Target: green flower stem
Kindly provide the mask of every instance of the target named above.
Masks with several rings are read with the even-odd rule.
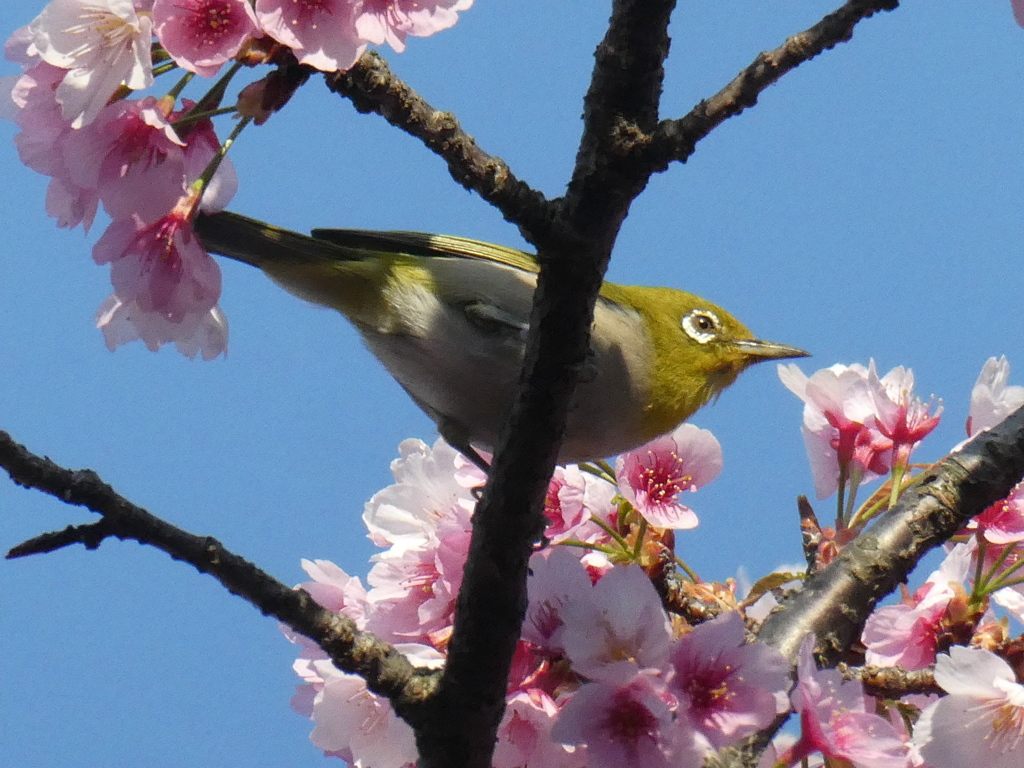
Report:
[[[698,575],[677,555],[673,554],[673,558],[676,564],[687,576],[694,583],[698,583],[701,581]]]
[[[195,112],[191,111],[179,118],[173,121],[172,125],[176,127],[190,124],[202,120],[226,114],[232,114],[236,112],[235,106],[199,112]]]
[[[648,528],[648,522],[642,515],[639,526],[633,551],[633,558],[635,561],[639,561],[643,542]]]
[[[172,61],[168,61],[154,67],[152,71],[154,78],[178,68],[178,65]]]
[[[558,543],[558,546],[567,546],[587,549],[601,552],[610,556],[621,554],[620,550],[604,545],[589,543],[573,539],[567,539]]]
[[[890,493],[888,508],[892,508],[895,504],[901,491],[902,480],[905,474],[907,469],[906,465],[894,466],[891,472],[891,479],[892,485]]]
[[[630,552],[631,550],[626,540],[619,533],[597,516],[592,515],[590,519],[593,522],[616,541],[621,547],[623,552]]]
[[[172,88],[168,91],[167,96],[175,100],[176,101],[180,94],[188,84],[195,76],[194,73],[186,72]]]
[[[580,470],[587,473],[604,480],[614,485],[616,484],[616,479],[612,470],[611,472],[606,462],[600,461],[595,463],[586,462],[582,462],[577,465]]]

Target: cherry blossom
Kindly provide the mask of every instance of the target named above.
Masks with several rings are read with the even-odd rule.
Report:
[[[934,414],[930,412],[931,404],[925,404],[913,394],[914,378],[912,371],[901,366],[894,368],[879,380],[872,360],[869,369],[869,388],[875,408],[875,422],[879,431],[893,443],[893,467],[905,470],[909,462],[909,457],[914,448],[938,425],[942,408],[940,404]]]
[[[971,549],[959,544],[947,556],[939,568],[928,577],[924,584],[909,597],[899,604],[877,608],[868,618],[862,634],[862,640],[866,648],[866,662],[873,665],[886,666],[898,666],[910,670],[922,669],[934,663],[937,650],[937,640],[951,602],[964,595],[963,586],[971,563]]]
[[[533,689],[512,695],[507,703],[502,723],[498,730],[496,746],[492,761],[493,768],[572,768],[584,766],[584,750],[565,746],[554,741],[551,737],[551,729],[559,710],[553,699],[542,691]]]
[[[91,124],[72,133],[64,143],[64,158],[72,180],[82,188],[96,190],[107,213],[115,220],[126,221],[135,217],[148,224],[165,215],[181,197],[186,188],[184,143],[169,122],[170,102],[148,96],[137,100],[122,100],[105,107]]]
[[[355,21],[355,27],[361,38],[377,45],[387,42],[396,52],[403,52],[407,36],[425,37],[451,27],[458,21],[458,13],[471,7],[473,0],[385,0],[364,0]]]
[[[888,667],[899,666],[906,670],[922,670],[934,663],[943,620],[947,617],[950,603],[965,598],[964,584],[971,565],[972,549],[964,545],[956,545],[937,570],[931,573],[925,583],[909,597],[896,605],[888,605],[875,609],[867,619],[862,637],[866,652],[866,664]]]
[[[986,542],[1001,545],[1024,541],[1024,483],[1018,483],[1007,497],[991,505],[969,522],[967,530],[975,530]]]
[[[711,621],[703,623],[677,641],[671,653],[671,677],[668,689],[677,697],[680,715],[716,749],[727,746],[769,724],[777,714],[789,710],[786,694],[790,687],[789,664],[778,651],[760,643],[746,643],[743,619],[735,612],[728,612]]]
[[[221,279],[219,268],[203,247],[193,231],[186,200],[155,223],[147,224],[135,217],[127,220],[115,220],[93,248],[94,260],[99,264],[111,263],[111,280],[118,298],[124,303],[135,303],[145,312],[158,313],[173,323],[183,321],[187,316],[204,314],[215,306],[220,295]]]
[[[238,189],[238,177],[233,165],[228,157],[220,156],[221,144],[210,119],[191,121],[184,136],[184,184],[189,185],[200,179],[214,160],[218,158],[215,172],[206,184],[198,207],[202,212],[210,213],[222,210],[228,205]],[[171,114],[171,120],[179,119],[196,105],[187,99],[183,103],[183,110]]]
[[[263,31],[277,41],[293,49],[300,62],[328,72],[347,70],[356,62],[366,47],[366,41],[359,36],[355,26],[356,3],[351,0],[256,0],[255,11],[258,22]]]
[[[163,46],[179,66],[205,77],[213,77],[225,61],[233,58],[246,40],[257,32],[256,16],[248,0],[156,0],[153,5],[152,14],[155,34]]]
[[[596,526],[585,526],[593,513],[600,518],[610,517],[617,511],[613,501],[617,488],[605,480],[583,471],[576,464],[564,467],[557,466],[549,485],[545,501],[545,514],[549,520],[545,535],[554,544],[570,538],[589,540],[592,535],[602,536]]]
[[[914,740],[919,747],[921,756],[934,768],[1017,768],[1024,763],[1024,685],[1020,685],[1007,661],[986,650],[953,645],[947,654],[941,654],[936,661],[935,681],[949,694],[925,709],[915,727]]]
[[[560,714],[552,730],[552,738],[564,744],[586,745],[586,765],[590,768],[621,768],[625,766],[643,766],[647,768],[700,768],[705,752],[695,744],[693,733],[685,730],[673,717],[668,701],[670,697],[656,678],[643,673],[621,687],[598,681],[589,683],[574,693]]]
[[[99,198],[96,189],[83,187],[73,180],[69,166],[65,159],[65,144],[74,131],[69,120],[65,120],[56,97],[56,90],[66,71],[40,61],[15,80],[11,95],[13,108],[11,117],[21,129],[14,139],[21,161],[36,172],[52,177],[47,189],[46,212],[56,220],[59,227],[72,228],[80,224],[88,232],[98,208]]]
[[[701,429],[685,422],[670,434],[660,437],[641,447],[620,456],[617,461],[616,470],[620,492],[651,525],[672,529],[686,529],[695,527],[698,523],[697,515],[677,499],[683,491],[694,491],[714,480],[721,471],[723,462],[720,444],[710,431]]]
[[[781,365],[777,368],[781,382],[805,403],[802,430],[818,498],[826,498],[839,488],[841,479],[853,479],[856,485],[890,471],[892,441],[881,433],[875,424],[876,413],[871,391],[869,369],[861,365],[836,365],[816,372],[809,378],[795,364]]]
[[[106,299],[97,310],[95,318],[97,328],[101,330],[106,346],[112,351],[124,344],[140,340],[152,351],[156,351],[165,344],[174,343],[179,352],[189,358],[194,358],[197,354],[207,361],[226,353],[228,338],[228,322],[219,306],[215,306],[205,313],[187,315],[178,322],[173,322],[161,314],[144,310],[135,302],[124,302],[115,293]]]
[[[371,693],[362,678],[339,671],[329,659],[324,658],[296,665],[296,669],[307,683],[308,689],[293,700],[293,705],[313,720],[315,726],[310,736],[312,743],[327,754],[341,757],[354,766],[366,766],[376,768],[399,768],[414,765],[417,757],[413,732],[410,726],[398,718],[387,699]],[[412,645],[396,647],[416,665],[438,667],[443,658],[433,649]]]
[[[97,116],[117,89],[123,84],[134,90],[148,88],[153,82],[150,56],[151,20],[148,14],[138,14],[131,0],[52,0],[29,26],[34,50],[43,61],[68,71],[56,89],[56,99],[61,104],[64,117],[75,129],[87,124]]]
[[[530,574],[527,585],[529,602],[521,636],[545,653],[554,656],[564,654],[564,649],[561,642],[561,631],[565,623],[563,612],[566,605],[582,602],[589,599],[592,587],[591,579],[578,557],[567,548],[555,546],[533,555],[530,562]]]
[[[971,437],[996,425],[1024,403],[1024,387],[1016,385],[1008,385],[1010,367],[1006,357],[992,357],[987,360],[971,392],[970,412],[966,427],[968,436]]]
[[[561,631],[560,639],[574,670],[587,677],[606,681],[613,684],[621,684],[645,669],[662,669],[667,662],[671,635],[669,621],[655,589],[643,569],[636,565],[614,568],[593,585],[586,599],[565,604],[561,613],[564,624]]]
[[[836,669],[817,670],[813,656],[814,637],[810,636],[801,644],[798,660],[798,681],[791,696],[793,707],[800,714],[801,737],[779,760],[779,764],[793,765],[809,754],[819,751],[828,758],[848,761],[858,768],[910,768],[911,764],[908,747],[888,721],[875,714],[866,712],[862,684],[844,680]]]

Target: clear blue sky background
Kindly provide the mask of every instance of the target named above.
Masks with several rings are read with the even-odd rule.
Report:
[[[700,145],[692,161],[655,178],[625,223],[608,275],[615,281],[686,287],[726,306],[763,337],[802,346],[815,354],[804,370],[874,357],[883,371],[901,363],[914,368],[921,394],[944,398],[945,420],[918,456],[934,460],[962,438],[970,388],[987,356],[1007,354],[1024,384],[1024,275],[1020,257],[1024,234],[1024,31],[1014,24],[1007,0],[913,2],[858,26],[854,39],[792,73]],[[93,235],[57,230],[43,212],[45,180],[19,164],[6,122],[0,126],[0,319],[0,428],[69,467],[92,467],[127,497],[188,530],[216,537],[287,583],[301,582],[300,558],[327,558],[362,576],[370,553],[359,518],[365,500],[390,481],[389,463],[403,437],[435,438],[434,428],[368,353],[342,318],[292,299],[251,268],[225,263],[223,306],[231,321],[230,354],[211,363],[189,361],[170,349],[154,355],[137,344],[109,354],[92,324],[93,311],[109,291],[107,271],[90,263]],[[294,652],[273,623],[213,582],[151,548],[109,541],[94,553],[78,548],[0,565],[0,767],[317,766],[325,759],[307,742],[311,724],[289,710]],[[302,231],[315,226],[420,229],[520,245],[519,235],[496,211],[452,182],[440,160],[377,117],[360,115],[314,80],[263,128],[246,132],[233,155],[242,183],[232,209]],[[479,1],[453,30],[387,55],[395,70],[437,107],[452,110],[485,150],[504,157],[518,175],[551,196],[562,193],[576,151],[582,99],[610,3],[563,0],[529,3]],[[724,579],[742,565],[755,575],[800,557],[794,497],[813,490],[799,431],[800,405],[762,365],[694,420],[720,438],[727,459],[721,479],[693,499],[702,526],[678,537],[679,552],[707,579]],[[839,0],[684,2],[675,15],[663,115],[677,116],[716,91],[757,54],[816,21]],[[4,549],[44,530],[91,520],[90,514],[0,480],[0,545]],[[3,35],[34,17],[43,3],[4,2]]]

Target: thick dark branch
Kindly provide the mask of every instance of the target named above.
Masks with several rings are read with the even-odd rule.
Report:
[[[668,24],[676,0],[616,0],[607,34],[597,48],[591,84],[584,100],[584,129],[568,196],[569,214],[578,231],[596,235],[603,239],[611,235],[613,242],[633,200],[646,185],[651,173],[631,155],[637,141],[643,141],[656,129],[664,74],[663,63],[669,52]]]
[[[893,10],[898,7],[898,0],[851,0],[808,29],[789,38],[775,50],[759,54],[755,60],[716,95],[699,103],[682,119],[661,121],[648,146],[639,148],[639,153],[653,171],[664,171],[672,161],[685,162],[694,152],[697,143],[723,122],[755,104],[761,92],[791,70],[840,43],[851,39],[856,24],[878,12]]]
[[[435,109],[421,96],[391,72],[386,61],[378,53],[366,52],[348,72],[331,73],[326,76],[327,86],[333,91],[349,99],[359,112],[379,114],[396,127],[421,140],[425,146],[445,160],[454,180],[467,189],[474,191],[501,211],[507,220],[518,225],[531,242],[545,235],[555,220],[557,208],[540,193],[516,177],[501,158],[489,155],[479,148],[473,138],[463,130],[452,113]]]
[[[803,587],[790,595],[763,624],[758,639],[794,658],[800,642],[809,632],[817,634],[823,658],[834,662],[857,640],[864,622],[879,600],[905,582],[915,565],[928,551],[946,541],[976,515],[1009,493],[1024,474],[1024,407],[996,427],[975,437],[964,449],[938,462],[902,494],[898,503],[840,553],[837,559],[807,580]]]
[[[661,59],[667,52],[666,26],[672,2],[664,0],[619,0],[614,6],[608,33],[599,50],[593,83],[587,98],[587,127],[567,199],[569,234],[558,227],[549,228],[545,237],[534,239],[541,264],[519,396],[501,435],[483,499],[477,508],[470,550],[458,601],[446,668],[434,706],[434,724],[416,731],[422,767],[488,768],[496,734],[504,708],[507,680],[527,603],[526,578],[531,548],[543,531],[543,501],[557,457],[576,380],[587,357],[594,305],[619,227],[643,182],[635,178],[603,184],[613,142],[607,137],[621,122],[653,125],[660,93]]]
[[[122,497],[90,470],[69,470],[32,453],[14,441],[6,432],[0,431],[0,464],[17,484],[43,491],[68,504],[83,506],[103,516],[101,521],[90,525],[76,526],[40,536],[13,548],[6,557],[11,558],[51,550],[79,542],[94,550],[107,536],[151,545],[217,579],[226,589],[250,602],[265,615],[272,616],[316,642],[341,670],[362,676],[372,691],[389,697],[402,715],[414,718],[422,700],[433,689],[436,673],[415,669],[402,654],[370,634],[358,631],[352,620],[321,607],[304,591],[291,589],[209,537],[195,536],[164,521]]]
[[[793,661],[802,639],[811,633],[817,634],[819,659],[833,664],[857,641],[864,623],[878,601],[904,583],[919,560],[929,551],[950,538],[972,518],[993,503],[1007,496],[1024,474],[1024,408],[1020,408],[995,428],[976,437],[963,449],[935,464],[901,495],[899,502],[839,554],[833,562],[808,578],[803,587],[789,594],[777,610],[764,621],[756,639],[776,648]],[[788,715],[782,715],[768,728],[747,740],[742,746],[723,750],[719,755],[721,766],[756,766],[758,756]],[[929,681],[922,675],[901,681],[926,686]],[[883,677],[877,680],[880,689],[900,681]],[[869,675],[864,684],[873,683]]]

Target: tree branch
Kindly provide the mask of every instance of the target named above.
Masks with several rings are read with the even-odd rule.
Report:
[[[0,463],[17,485],[42,491],[68,504],[83,506],[103,517],[99,522],[44,534],[10,549],[7,559],[50,551],[79,542],[95,550],[107,536],[151,545],[217,579],[230,592],[247,600],[265,615],[272,616],[318,644],[341,670],[362,676],[371,690],[389,698],[402,716],[414,719],[423,699],[432,691],[437,675],[436,671],[415,669],[399,651],[368,633],[358,631],[353,620],[319,606],[305,591],[291,589],[211,538],[196,536],[166,522],[119,495],[92,470],[69,470],[33,453],[14,441],[8,433],[0,430]]]
[[[558,454],[575,383],[587,356],[593,309],[617,232],[633,198],[644,186],[636,180],[626,187],[599,183],[611,163],[607,135],[620,122],[646,124],[657,111],[671,0],[619,0],[614,3],[609,29],[600,47],[587,101],[584,136],[565,202],[569,229],[549,228],[546,237],[535,240],[541,267],[535,296],[520,391],[499,440],[485,493],[476,510],[470,550],[458,601],[446,668],[435,700],[433,726],[416,730],[422,768],[461,767],[488,768],[504,707],[507,680],[527,603],[526,576],[533,545],[543,531],[543,501]],[[624,84],[632,78],[645,84],[631,92]]]
[[[1024,474],[1024,408],[1018,409],[994,429],[979,434],[960,451],[938,462],[901,495],[899,502],[839,554],[836,560],[808,579],[802,587],[790,594],[777,611],[766,619],[757,638],[793,658],[803,638],[810,632],[816,633],[823,658],[834,663],[859,635],[864,622],[879,600],[907,580],[911,571],[926,553],[951,537],[971,519],[993,503],[1007,496]]]
[[[944,694],[945,690],[936,684],[934,676],[934,666],[916,670],[908,670],[898,667],[890,667],[868,666],[856,667],[840,664],[837,668],[847,680],[859,680],[864,686],[865,693],[879,698],[898,699],[909,694]]]
[[[474,191],[501,211],[507,220],[519,226],[531,242],[543,237],[556,220],[557,208],[538,191],[516,177],[502,158],[486,154],[463,129],[452,113],[435,109],[427,101],[392,72],[384,58],[374,52],[367,52],[346,72],[330,73],[324,76],[329,89],[349,99],[359,112],[379,114],[394,126],[421,140],[426,147],[446,161],[450,173],[455,181],[465,188]]]
[[[851,39],[855,25],[878,12],[894,10],[898,7],[898,0],[851,0],[810,28],[789,38],[775,50],[759,54],[754,61],[713,97],[702,101],[681,119],[662,121],[646,146],[637,146],[637,152],[653,173],[666,170],[671,161],[685,162],[694,153],[697,143],[727,119],[756,104],[759,94],[788,72],[838,44]]]

